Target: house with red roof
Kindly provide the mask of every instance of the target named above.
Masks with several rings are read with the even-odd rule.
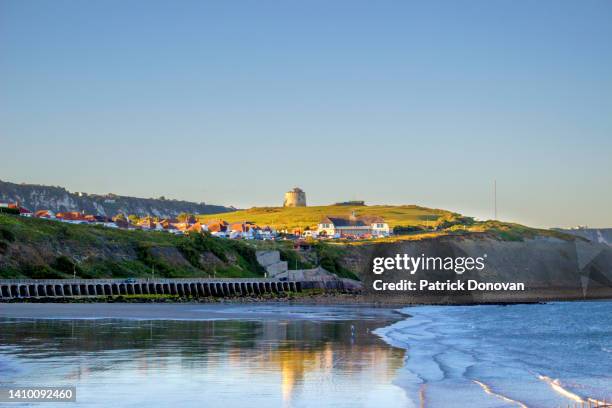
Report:
[[[38,218],[51,219],[55,219],[56,217],[55,213],[49,210],[40,210],[35,212],[34,217]]]

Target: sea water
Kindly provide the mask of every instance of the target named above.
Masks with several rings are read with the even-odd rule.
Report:
[[[406,393],[392,381],[403,364],[405,350],[391,346],[372,333],[373,329],[396,322],[398,314],[391,309],[377,310],[369,308],[324,306],[316,307],[273,305],[137,305],[125,304],[73,305],[49,304],[29,318],[0,318],[0,386],[76,386],[76,403],[0,404],[9,407],[25,406],[106,408],[135,407],[208,407],[333,407],[338,408],[407,406]],[[27,305],[0,305],[0,316],[9,309],[23,313]],[[92,308],[98,317],[92,318]]]
[[[412,317],[375,331],[390,344],[407,350],[404,365],[394,382],[404,389],[413,406],[442,407],[565,407],[579,401],[612,401],[612,301],[572,302],[542,304],[471,306],[423,306],[401,309]]]
[[[0,385],[76,386],[78,403],[43,404],[47,406],[104,407],[351,407],[471,407],[563,407],[581,400],[612,400],[612,302],[569,302],[559,303],[503,306],[427,306],[403,308],[401,312],[411,314],[398,319],[392,311],[365,307],[257,305],[234,306],[214,305],[46,305],[27,319],[24,305],[1,305],[0,310]]]

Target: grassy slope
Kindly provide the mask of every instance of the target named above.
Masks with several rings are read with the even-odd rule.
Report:
[[[519,224],[494,221],[488,221],[476,222],[471,219],[449,211],[436,209],[431,209],[414,205],[404,205],[402,206],[319,206],[294,208],[272,207],[259,207],[227,213],[212,215],[202,215],[198,217],[202,221],[221,219],[229,222],[252,221],[261,226],[269,225],[278,230],[306,229],[306,227],[315,228],[321,218],[327,215],[347,215],[354,211],[359,215],[375,215],[383,217],[392,229],[396,227],[415,227],[422,229],[413,232],[382,239],[372,240],[347,242],[353,245],[357,245],[383,241],[388,242],[407,240],[418,240],[450,235],[487,234],[494,238],[509,241],[513,241],[540,236],[571,240],[576,238],[558,231],[531,228]]]
[[[71,277],[75,265],[79,278],[149,276],[154,269],[156,276],[175,277],[201,276],[234,277],[261,276],[264,270],[255,262],[255,249],[279,249],[283,260],[289,261],[290,269],[307,268],[320,265],[341,276],[353,277],[352,272],[343,268],[340,261],[347,245],[363,245],[404,240],[419,240],[451,235],[483,234],[501,240],[514,241],[541,236],[572,240],[577,238],[557,231],[534,229],[520,225],[494,221],[474,222],[468,218],[443,210],[434,210],[416,206],[327,206],[299,208],[257,208],[218,215],[228,221],[253,221],[261,225],[270,225],[278,229],[314,227],[323,215],[342,215],[354,210],[360,215],[378,215],[384,217],[391,226],[415,226],[423,229],[402,235],[376,240],[355,241],[313,242],[316,257],[306,257],[293,251],[293,243],[289,241],[269,242],[258,241],[252,242],[219,239],[205,236],[181,237],[159,232],[131,231],[111,229],[99,226],[78,225],[0,214],[0,278],[39,277]],[[202,253],[218,260],[213,263],[201,258]],[[202,215],[200,219],[216,218]]]
[[[286,229],[291,230],[295,228],[315,227],[322,218],[327,215],[346,216],[350,215],[351,211],[355,211],[357,215],[376,215],[384,218],[391,228],[398,226],[425,226],[433,224],[444,215],[450,216],[454,214],[444,210],[432,209],[411,205],[401,206],[322,206],[287,208],[281,207],[257,207],[249,209],[213,215],[209,214],[199,216],[199,219],[205,221],[217,219],[221,219],[231,222],[251,221],[263,226],[268,225],[276,229]]]
[[[160,232],[128,231],[88,225],[75,225],[39,219],[29,219],[17,216],[0,214],[0,278],[39,277],[58,278],[71,276],[76,266],[77,276],[89,278],[100,277],[150,276],[153,269],[156,276],[174,277],[207,276],[214,274],[218,277],[235,277],[262,276],[263,270],[255,261],[254,248],[242,242],[225,240],[202,236],[192,237],[182,237]],[[214,264],[200,262],[199,256],[205,252],[220,260]]]
[[[457,225],[444,229],[436,231],[428,231],[416,232],[404,235],[394,235],[389,237],[376,239],[351,241],[343,240],[336,240],[334,244],[355,246],[379,243],[388,243],[406,241],[415,241],[438,238],[448,236],[476,236],[487,237],[503,241],[522,241],[539,237],[555,238],[568,241],[573,241],[581,238],[557,231],[531,228],[518,224],[495,221],[487,221],[483,222],[476,222],[472,225]]]

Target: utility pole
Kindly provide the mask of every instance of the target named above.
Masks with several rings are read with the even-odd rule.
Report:
[[[494,180],[494,219],[497,220],[497,193],[496,184],[496,180]]]
[[[154,264],[152,264],[152,280],[154,280]]]

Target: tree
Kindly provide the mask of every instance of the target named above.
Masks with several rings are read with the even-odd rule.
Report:
[[[113,217],[113,221],[127,221],[126,216],[122,213],[120,213]]]
[[[452,213],[448,213],[441,216],[435,221],[434,225],[437,230],[446,229],[456,225],[470,225],[474,224],[474,219],[471,217],[463,216],[459,214]]]
[[[177,217],[180,223],[181,222],[186,223],[184,222],[191,223],[195,223],[196,221],[195,217],[193,214],[185,212],[181,212]]]

